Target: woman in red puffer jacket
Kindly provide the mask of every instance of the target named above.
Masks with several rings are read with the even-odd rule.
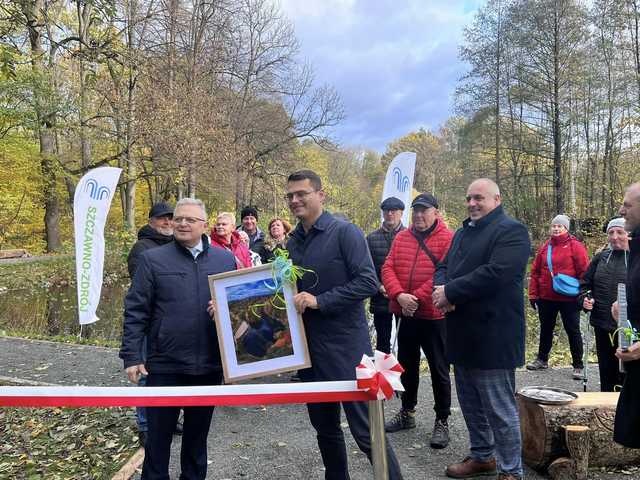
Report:
[[[548,368],[548,360],[552,345],[557,316],[559,312],[569,341],[573,367],[573,378],[577,380],[582,379],[583,371],[583,346],[580,328],[579,309],[576,296],[565,296],[554,291],[552,275],[548,265],[548,250],[551,246],[553,276],[562,273],[580,280],[587,269],[589,261],[585,246],[568,232],[570,223],[568,216],[558,215],[551,222],[551,237],[540,248],[531,267],[531,276],[529,286],[529,300],[532,308],[538,311],[540,323],[540,339],[537,359],[527,365],[528,370],[542,370]]]

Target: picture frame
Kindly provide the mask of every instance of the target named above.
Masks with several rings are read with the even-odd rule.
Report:
[[[208,277],[212,300],[215,306],[214,317],[222,362],[225,383],[231,383],[310,367],[311,363],[303,320],[294,305],[293,298],[297,293],[296,285],[284,282],[276,288],[271,264],[212,275]]]

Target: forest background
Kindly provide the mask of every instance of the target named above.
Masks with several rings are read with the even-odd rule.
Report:
[[[123,172],[107,226],[107,236],[129,247],[153,202],[191,196],[202,198],[212,213],[257,204],[262,226],[274,215],[289,216],[282,196],[287,173],[305,167],[314,169],[325,179],[329,210],[342,212],[367,233],[379,225],[379,202],[386,168],[397,152],[417,152],[415,190],[434,192],[453,228],[465,217],[463,198],[466,187],[473,178],[486,175],[499,181],[507,211],[528,225],[535,239],[545,236],[551,216],[562,211],[577,220],[577,229],[588,235],[617,211],[625,185],[640,179],[640,163],[637,159],[640,112],[640,4],[635,0],[489,0],[466,29],[459,54],[469,67],[452,100],[452,116],[439,129],[412,131],[390,143],[382,154],[364,147],[338,146],[330,137],[345,116],[339,93],[329,85],[315,85],[312,66],[303,60],[292,24],[271,0],[2,0],[0,4],[0,248],[27,248],[31,253],[72,251],[72,204],[75,185],[86,171],[103,165],[120,166]]]

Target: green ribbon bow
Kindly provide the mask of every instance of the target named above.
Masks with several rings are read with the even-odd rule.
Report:
[[[286,310],[286,302],[282,292],[284,283],[293,285],[307,273],[311,273],[315,275],[316,279],[313,286],[317,285],[318,279],[314,271],[300,266],[294,265],[287,250],[276,248],[274,251],[275,256],[270,261],[272,268],[272,283],[265,281],[265,285],[275,293],[269,302],[273,307],[279,310]],[[264,303],[259,304],[255,304],[250,307],[251,313],[260,319],[260,315],[255,310],[267,305]]]

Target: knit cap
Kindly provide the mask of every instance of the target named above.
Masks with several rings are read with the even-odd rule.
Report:
[[[608,234],[608,231],[612,228],[618,227],[624,229],[625,227],[625,219],[621,217],[617,218],[615,218],[609,221],[607,225],[606,231]]]
[[[561,214],[559,214],[552,219],[551,224],[554,225],[563,225],[567,230],[567,232],[570,228],[570,220],[568,216]]]

